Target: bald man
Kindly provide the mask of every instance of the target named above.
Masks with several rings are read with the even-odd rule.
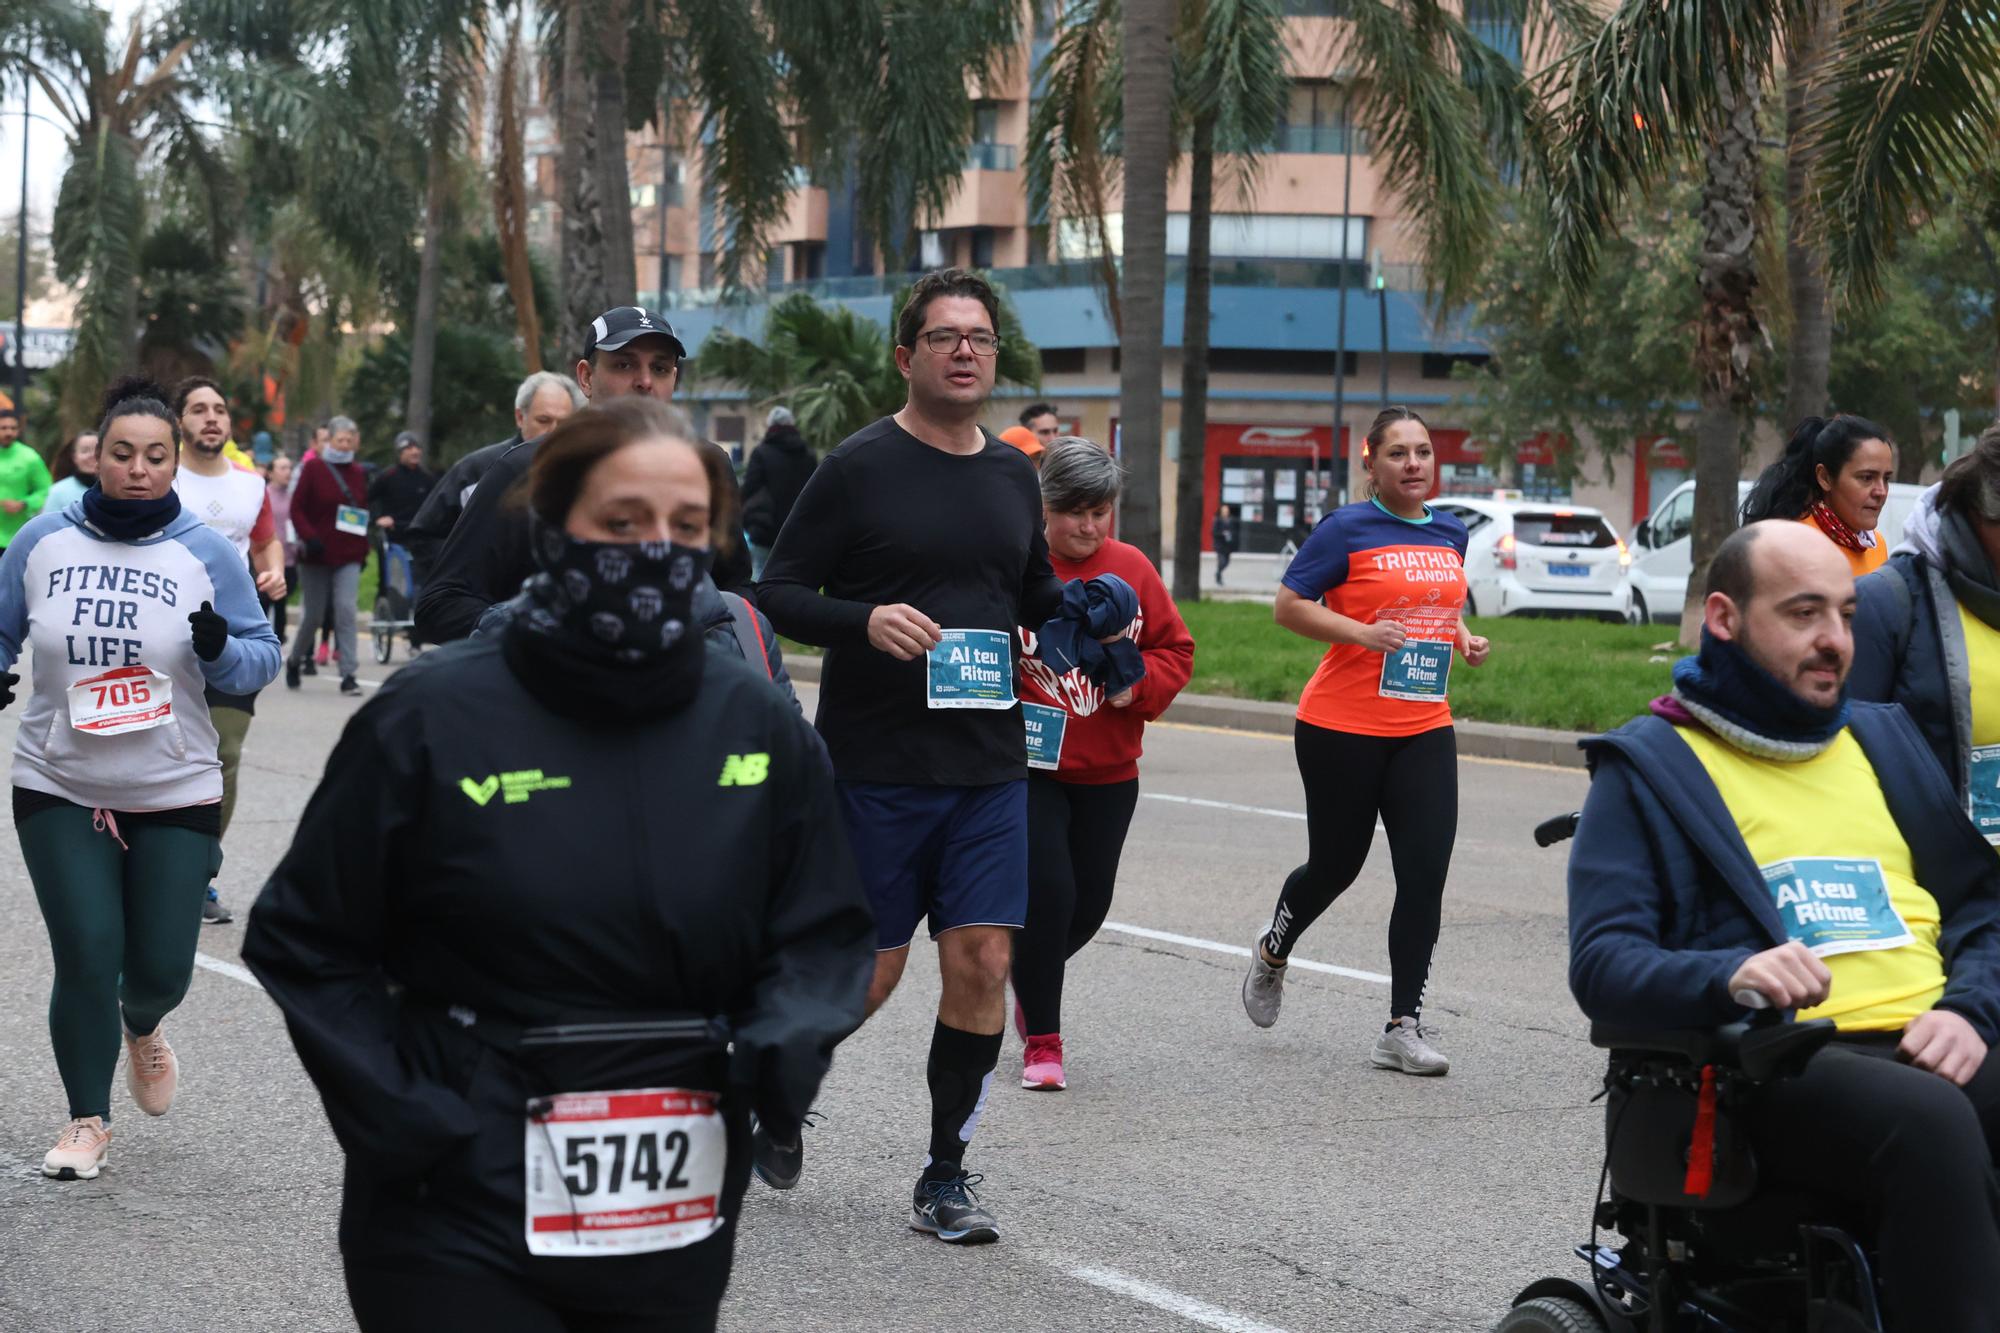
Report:
[[[1847,701],[1855,589],[1846,559],[1814,530],[1775,520],[1745,527],[1725,541],[1708,570],[1701,651],[1673,668],[1674,687],[1644,717],[1585,743],[1594,775],[1569,868],[1572,991],[1591,1019],[1634,1029],[1708,1028],[1748,1017],[1744,999],[1836,1023],[1838,1038],[1813,1056],[1800,1076],[1757,1086],[1731,1113],[1755,1146],[1762,1178],[1856,1204],[1875,1220],[1892,1329],[2000,1329],[2000,1225],[1989,1167],[2000,1139],[2000,1060],[1986,1057],[2000,1033],[2000,861],[1972,826],[1944,771],[1900,707]]]

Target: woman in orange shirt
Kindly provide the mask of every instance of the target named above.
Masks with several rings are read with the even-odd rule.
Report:
[[[1740,509],[1743,524],[1766,519],[1791,519],[1811,524],[1842,549],[1857,579],[1880,567],[1887,559],[1888,545],[1876,531],[1896,468],[1895,451],[1886,434],[1877,424],[1849,413],[1826,419],[1808,416],[1795,430],[1782,457],[1763,472]]]

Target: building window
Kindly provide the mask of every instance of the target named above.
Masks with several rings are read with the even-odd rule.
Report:
[[[1421,378],[1436,380],[1452,379],[1454,365],[1461,364],[1476,367],[1483,367],[1491,361],[1491,356],[1486,354],[1453,354],[1423,353],[1421,360]]]
[[[699,286],[704,289],[716,287],[718,280],[718,257],[715,251],[701,253],[698,260]]]
[[[1044,374],[1084,374],[1087,370],[1087,350],[1082,348],[1044,348],[1040,349],[1042,367]]]
[[[947,243],[944,232],[939,231],[926,231],[921,233],[917,256],[917,267],[923,270],[933,270],[945,267],[949,264]]]
[[[987,227],[975,227],[970,232],[970,266],[976,269],[991,269],[994,265],[995,243],[995,229]]]
[[[1213,348],[1210,354],[1210,368],[1213,373],[1230,373],[1311,376],[1331,378],[1335,375],[1335,356],[1331,350],[1293,349]],[[1350,350],[1345,353],[1345,376],[1352,377],[1358,373],[1358,352]]]
[[[767,288],[782,285],[786,280],[785,254],[783,247],[775,247],[767,251],[765,269],[765,284]]]
[[[822,242],[799,242],[792,245],[792,282],[817,281],[825,276],[826,245]]]
[[[1348,152],[1350,136],[1356,153],[1365,154],[1369,151],[1367,136],[1347,121],[1348,96],[1344,87],[1328,80],[1296,80],[1293,84],[1285,117],[1276,133],[1275,150],[1288,153],[1338,154]]]
[[[739,444],[745,441],[746,420],[743,416],[734,414],[715,414],[710,417],[709,426],[710,438],[717,443],[726,444]]]
[[[636,208],[651,208],[655,206],[657,195],[656,186],[651,184],[629,186],[630,205]]]

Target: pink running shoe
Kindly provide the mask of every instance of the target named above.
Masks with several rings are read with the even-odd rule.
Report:
[[[1028,1037],[1023,1058],[1022,1088],[1045,1091],[1064,1090],[1066,1086],[1063,1064],[1063,1043],[1059,1033]]]
[[[328,665],[330,657],[330,644],[323,640],[317,646],[314,659],[317,665],[322,666]]]
[[[62,1180],[89,1180],[97,1177],[106,1161],[110,1134],[101,1117],[94,1116],[70,1120],[55,1145],[45,1156],[42,1171],[46,1177]]]
[[[178,1074],[177,1060],[161,1029],[145,1036],[126,1035],[128,1090],[135,1104],[149,1116],[163,1116],[170,1108],[177,1090]]]

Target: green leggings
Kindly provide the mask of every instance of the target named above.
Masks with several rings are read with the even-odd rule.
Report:
[[[40,810],[17,825],[23,855],[52,942],[55,976],[49,1011],[51,1039],[73,1117],[102,1116],[109,1123],[110,1090],[121,1038],[121,1020],[135,1034],[150,1033],[184,997],[191,981],[205,889],[221,862],[220,839],[191,829],[129,820],[118,825],[129,851],[108,830],[95,830],[92,810],[69,806]]]

